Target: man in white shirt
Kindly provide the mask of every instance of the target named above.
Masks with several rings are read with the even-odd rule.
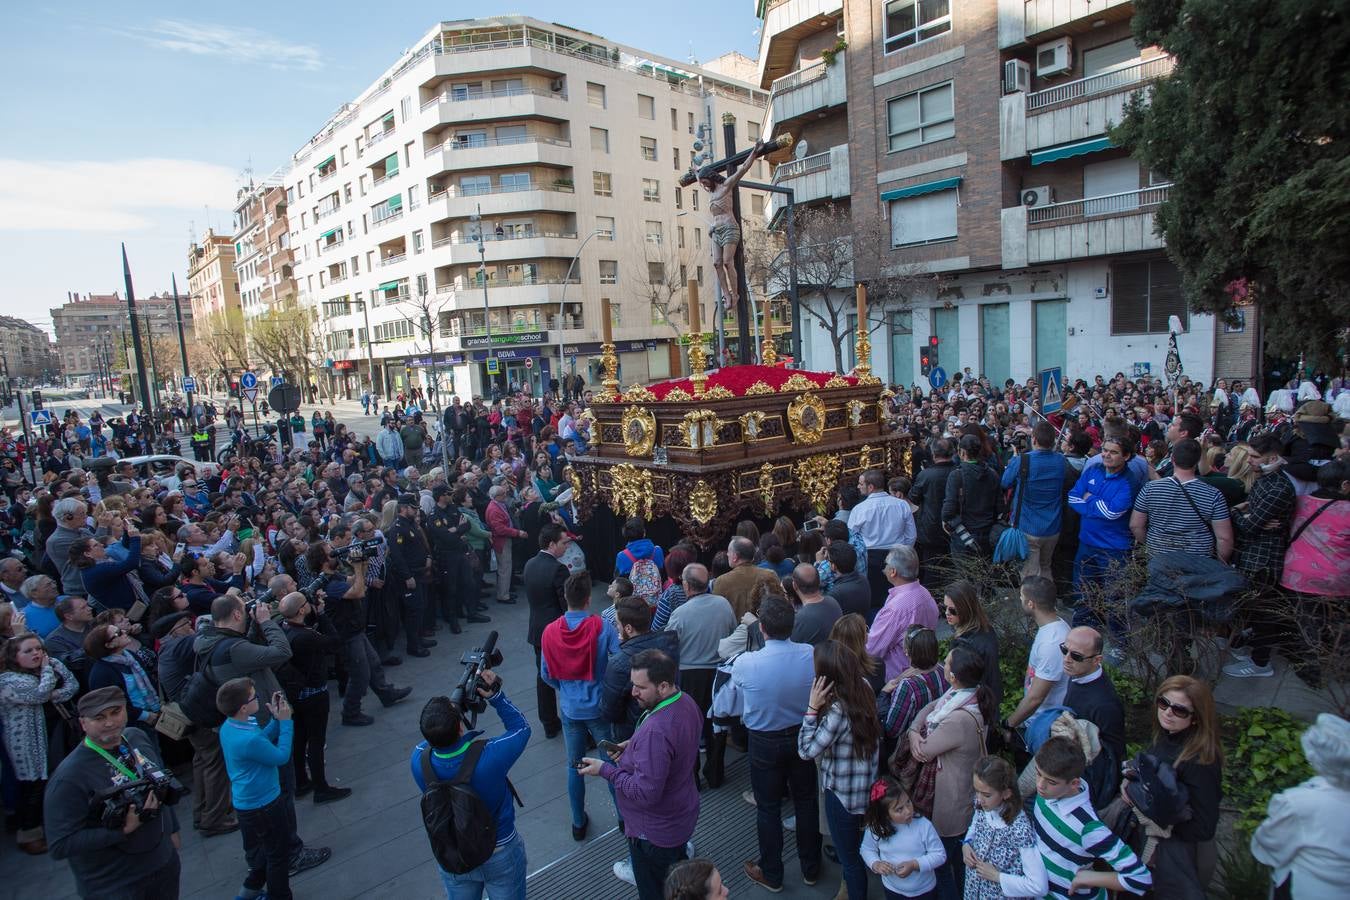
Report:
[[[858,534],[867,549],[867,575],[871,592],[871,607],[875,610],[882,606],[891,586],[884,574],[885,559],[888,551],[895,546],[912,546],[916,539],[916,528],[912,510],[907,502],[890,494],[887,489],[887,475],[880,469],[869,469],[859,475],[858,488],[864,499],[850,511],[848,522],[850,533]]]
[[[1034,576],[1023,579],[1020,595],[1023,610],[1034,619],[1038,627],[1030,652],[1024,685],[1024,695],[1014,712],[1003,722],[1006,728],[1016,728],[1042,708],[1062,705],[1068,685],[1068,676],[1064,671],[1063,656],[1059,648],[1069,632],[1069,625],[1060,618],[1056,609],[1056,594],[1054,582],[1047,578]]]

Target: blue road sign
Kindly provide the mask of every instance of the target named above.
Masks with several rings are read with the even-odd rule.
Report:
[[[184,393],[197,393],[197,386],[195,377],[189,376],[185,376],[182,381],[182,385]]]
[[[1064,387],[1062,373],[1060,366],[1039,371],[1041,410],[1044,415],[1059,412],[1062,406],[1064,394]]]
[[[280,386],[285,383],[285,379],[281,376],[274,375],[270,379],[270,387],[275,388]]]
[[[33,427],[50,425],[52,421],[52,414],[50,410],[42,409],[30,410],[30,420]]]
[[[929,380],[930,384],[933,389],[940,389],[947,383],[948,379],[947,374],[942,367],[938,366],[930,369]]]
[[[257,375],[250,371],[246,371],[241,374],[239,382],[241,388],[245,390],[256,389],[257,385]]]

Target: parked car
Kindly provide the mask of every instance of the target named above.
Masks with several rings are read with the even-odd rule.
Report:
[[[220,467],[217,463],[196,461],[172,454],[156,454],[128,457],[118,461],[132,464],[136,468],[138,478],[163,477],[171,475],[183,466],[190,468],[200,480],[219,473]]]

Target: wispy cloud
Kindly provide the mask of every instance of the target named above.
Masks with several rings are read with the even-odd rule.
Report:
[[[276,69],[316,71],[324,67],[319,49],[310,45],[290,42],[254,29],[174,19],[158,19],[146,26],[121,29],[122,33],[159,48],[201,56],[216,56],[226,58],[236,63],[262,64]]]
[[[135,231],[152,226],[148,212],[167,209],[200,211],[204,207],[223,209],[232,207],[239,175],[227,167],[193,160],[146,158],[107,162],[86,161],[40,162],[0,158],[0,169],[8,174],[0,183],[0,230]]]

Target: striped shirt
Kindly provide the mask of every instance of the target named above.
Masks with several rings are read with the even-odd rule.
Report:
[[[1221,493],[1211,485],[1198,479],[1181,482],[1172,476],[1151,481],[1141,489],[1135,500],[1134,510],[1148,515],[1146,545],[1153,552],[1184,551],[1209,556],[1215,552],[1215,539],[1209,522],[1230,519],[1229,508]]]
[[[1049,896],[1096,900],[1107,900],[1105,889],[1097,889],[1090,893],[1072,893],[1070,886],[1077,872],[1084,868],[1090,868],[1095,860],[1101,860],[1115,869],[1124,890],[1141,896],[1152,884],[1151,874],[1126,843],[1120,840],[1096,815],[1090,802],[1088,789],[1084,785],[1077,795],[1051,800],[1038,796],[1035,801],[1033,818],[1039,846],[1049,880]]]

